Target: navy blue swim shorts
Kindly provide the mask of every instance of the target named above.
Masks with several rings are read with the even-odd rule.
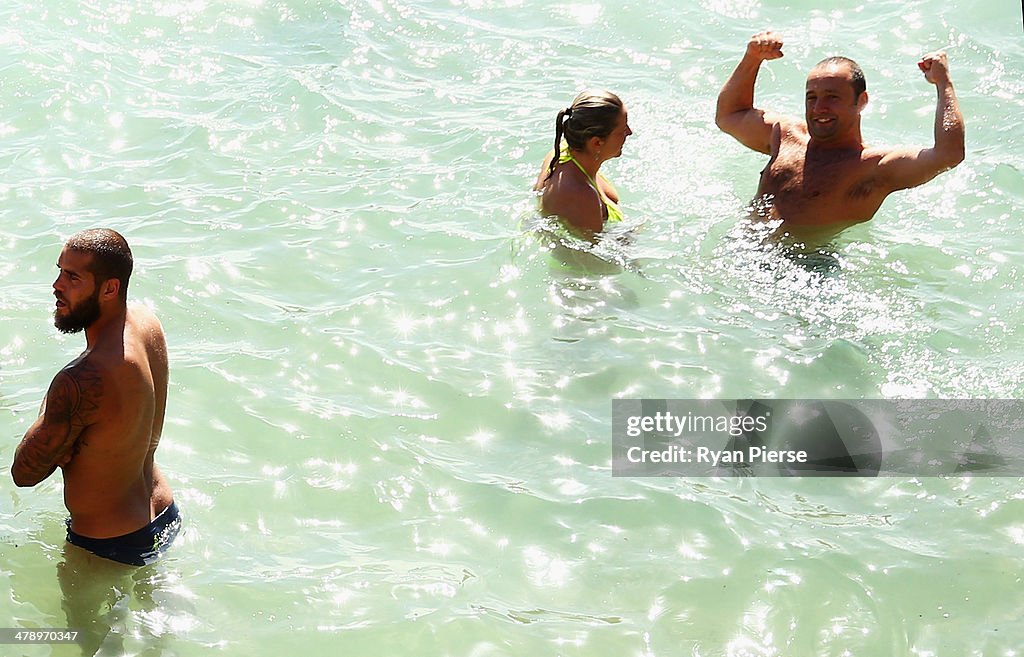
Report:
[[[181,519],[177,505],[173,502],[146,526],[122,536],[106,538],[96,538],[86,537],[75,533],[69,527],[67,531],[67,542],[89,551],[101,557],[126,564],[139,566],[148,564],[158,559],[161,553],[171,545],[178,533],[181,525]]]

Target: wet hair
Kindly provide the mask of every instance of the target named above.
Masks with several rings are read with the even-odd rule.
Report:
[[[591,137],[606,137],[615,129],[624,106],[620,98],[610,91],[600,91],[585,91],[576,96],[571,105],[557,114],[556,122],[555,143],[554,147],[555,153],[549,167],[548,177],[550,177],[558,163],[563,137],[571,150],[582,150]]]
[[[111,229],[90,229],[74,234],[66,243],[66,248],[82,253],[90,254],[92,258],[88,268],[96,280],[98,285],[111,279],[116,279],[120,282],[119,296],[122,301],[127,301],[127,292],[129,280],[133,269],[133,259],[131,251],[124,237]]]
[[[823,68],[830,65],[844,65],[848,67],[851,75],[851,80],[855,94],[855,100],[859,99],[861,94],[866,91],[866,81],[861,67],[853,60],[849,58],[841,56],[834,56],[821,60],[814,68]]]

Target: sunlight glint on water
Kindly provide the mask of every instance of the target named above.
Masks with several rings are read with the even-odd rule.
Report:
[[[150,6],[132,0],[115,3],[16,3],[0,11],[3,232],[0,401],[8,416],[7,463],[54,372],[81,350],[81,336],[59,336],[48,324],[53,263],[62,240],[78,229],[106,224],[128,235],[137,259],[131,294],[155,308],[167,331],[173,361],[169,415],[160,457],[186,521],[168,559],[126,577],[64,556],[61,487],[56,478],[30,491],[7,486],[0,510],[0,578],[12,595],[0,608],[10,626],[65,627],[70,608],[102,655],[310,654],[609,655],[993,655],[1019,649],[1021,490],[1019,479],[747,480],[611,478],[610,403],[614,397],[1020,397],[1024,390],[1021,211],[1024,206],[1021,115],[1020,16],[1013,3],[873,2],[839,9],[746,0],[548,5],[531,1],[375,2],[185,2]],[[934,98],[914,63],[927,50],[946,46],[968,127],[968,160],[924,187],[890,197],[874,221],[843,232],[819,262],[752,246],[740,222],[763,162],[714,128],[714,98],[752,32],[770,25],[787,36],[786,56],[761,73],[758,101],[798,114],[806,69],[828,54],[843,52],[858,58],[870,81],[864,136],[872,143],[928,142]],[[530,185],[551,142],[555,113],[587,86],[607,87],[624,97],[635,134],[607,170],[622,194],[628,227],[564,267],[565,252],[527,229],[535,223]],[[64,646],[34,646],[25,655],[81,654]]]

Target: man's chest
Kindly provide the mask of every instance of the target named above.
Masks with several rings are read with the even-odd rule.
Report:
[[[801,147],[783,146],[761,174],[761,192],[774,194],[776,198],[787,197],[794,201],[850,203],[854,204],[871,203],[879,188],[871,166],[856,155],[823,157],[810,155]]]

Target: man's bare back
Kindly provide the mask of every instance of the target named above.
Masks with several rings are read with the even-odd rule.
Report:
[[[144,526],[170,504],[173,495],[154,462],[154,454],[160,440],[165,411],[168,375],[167,352],[162,328],[154,314],[144,307],[133,307],[127,310],[121,341],[115,333],[104,343],[96,345],[63,372],[78,381],[82,408],[92,408],[93,422],[81,432],[70,461],[63,466],[65,503],[71,514],[71,529],[83,535],[100,538],[123,535]]]
[[[835,234],[847,226],[871,219],[890,192],[919,185],[959,163],[964,158],[963,123],[949,76],[944,53],[926,55],[918,65],[938,91],[933,148],[898,147],[890,148],[867,147],[861,138],[860,115],[868,100],[863,74],[854,61],[839,57],[823,60],[808,75],[805,94],[805,116],[802,120],[753,107],[755,77],[763,61],[781,57],[782,39],[775,33],[763,32],[752,37],[743,58],[719,95],[716,121],[720,128],[749,148],[771,156],[762,173],[753,206],[756,216],[780,221],[786,231]]]
[[[87,349],[54,377],[39,415],[16,450],[12,474],[18,486],[33,486],[49,477],[58,467],[63,471],[65,504],[71,514],[68,541],[108,558],[132,564],[147,563],[161,548],[159,538],[169,543],[177,529],[177,510],[170,487],[155,464],[154,455],[161,437],[167,400],[168,362],[164,333],[156,316],[144,306],[128,307],[126,289],[131,270],[131,253],[122,237],[112,231],[99,230],[80,233],[71,238],[58,257],[59,274],[53,285],[55,300],[54,322],[64,332],[86,331]]]

